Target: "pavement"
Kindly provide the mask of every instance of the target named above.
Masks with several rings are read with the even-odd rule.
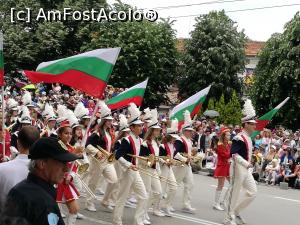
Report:
[[[300,191],[292,189],[284,190],[281,189],[277,186],[269,186],[260,183],[258,186],[258,193],[254,202],[243,212],[241,214],[249,225],[281,225],[285,224],[292,225],[300,225],[300,218],[299,214],[300,204]],[[174,203],[174,207],[176,211],[173,217],[157,217],[150,214],[152,225],[164,225],[168,224],[177,225],[192,225],[196,224],[207,225],[221,225],[224,217],[224,212],[220,212],[212,209],[212,205],[214,197],[214,193],[217,181],[204,173],[199,174],[194,174],[194,183],[195,183],[192,195],[192,206],[196,209],[195,214],[189,214],[181,212],[182,204],[182,186],[178,189]],[[82,220],[77,220],[76,224],[79,225],[97,224],[104,225],[112,225],[112,213],[100,205],[101,196],[99,196],[96,206],[98,212],[90,212],[84,209],[85,198],[83,196],[79,201],[80,209],[80,213],[86,217]],[[123,225],[131,225],[133,220],[134,208],[125,208],[123,219]],[[63,211],[66,211],[65,206]]]

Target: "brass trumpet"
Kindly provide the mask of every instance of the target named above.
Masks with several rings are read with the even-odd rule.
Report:
[[[97,146],[97,149],[104,155],[108,162],[109,163],[113,163],[115,160],[115,154],[113,153],[111,153],[104,149],[99,146]]]
[[[150,167],[152,167],[158,160],[157,156],[156,156],[152,154],[150,154],[150,155],[146,157],[144,156],[140,156],[129,154],[126,155],[133,157],[134,158],[136,158],[147,162],[147,166]]]
[[[170,155],[166,155],[168,156],[158,156],[158,158],[161,158],[167,162],[170,162],[172,165],[177,166],[184,166],[185,164],[185,163],[175,159],[172,159]]]
[[[140,172],[153,178],[158,179],[161,181],[166,183],[172,186],[176,186],[177,187],[179,186],[177,182],[172,182],[166,177],[160,176],[156,176],[145,169],[140,167],[137,167],[137,168]],[[151,168],[156,162],[157,161],[159,157],[152,154],[151,153],[148,157],[142,156],[138,156],[130,154],[127,154],[127,155],[147,162],[147,166]]]

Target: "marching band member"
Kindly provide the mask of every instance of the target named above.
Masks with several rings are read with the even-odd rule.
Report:
[[[95,192],[97,185],[99,182],[101,173],[109,184],[108,184],[105,196],[103,198],[102,205],[108,209],[112,210],[112,208],[107,201],[107,195],[108,197],[111,190],[109,190],[110,184],[117,183],[117,177],[115,169],[113,165],[107,161],[107,157],[98,148],[98,146],[106,151],[111,154],[113,146],[115,137],[111,134],[112,120],[111,111],[102,100],[100,105],[101,115],[101,121],[99,125],[98,130],[88,137],[86,145],[86,152],[92,155],[91,159],[91,163],[89,173],[89,177],[88,184],[92,192]],[[93,197],[89,196],[87,199],[86,206],[89,211],[96,211]]]
[[[165,177],[167,177],[169,182],[174,183],[174,185],[169,185],[165,182],[162,181],[162,185],[163,191],[167,195],[165,199],[163,199],[161,205],[163,206],[162,208],[165,213],[166,216],[172,216],[172,202],[175,196],[177,188],[175,184],[176,184],[176,180],[172,167],[172,162],[168,162],[167,160],[163,160],[161,168],[161,175]],[[171,121],[171,127],[167,128],[165,136],[163,138],[162,143],[160,146],[160,150],[159,155],[162,156],[168,157],[173,160],[175,150],[174,146],[174,142],[181,137],[178,136],[178,120],[176,119]]]
[[[56,129],[55,131],[56,121],[57,119],[55,115],[53,107],[47,103],[46,102],[45,108],[42,114],[44,118],[45,124],[45,125],[42,131],[41,132],[41,137],[49,137],[55,135],[56,135]]]
[[[75,116],[79,119],[80,122],[79,122],[82,126],[82,135],[84,136],[87,131],[88,130],[86,130],[89,123],[91,117],[89,115],[90,112],[89,111],[87,108],[85,108],[82,102],[79,102],[76,106],[74,112]],[[89,133],[88,132],[87,137],[91,135],[91,133]]]
[[[67,217],[67,225],[74,225],[77,218],[77,214],[79,210],[79,206],[76,200],[79,200],[80,195],[73,182],[74,177],[77,170],[77,166],[72,163],[67,163],[70,171],[66,173],[63,181],[57,185],[57,192],[56,201],[59,203],[66,203],[69,213]],[[79,152],[74,147],[69,144],[72,137],[72,130],[70,122],[66,119],[60,123],[60,125],[57,131],[59,142],[64,149],[72,153],[77,154],[82,154]]]
[[[149,197],[147,204],[145,208],[145,215],[144,224],[150,224],[150,219],[147,212],[149,206],[153,204],[153,214],[160,217],[165,216],[160,210],[159,206],[160,204],[160,199],[162,194],[162,190],[160,181],[159,177],[160,173],[160,169],[158,161],[155,160],[154,164],[150,166],[143,160],[138,160],[140,166],[149,173],[149,174],[141,174],[147,192]],[[140,156],[147,157],[151,155],[155,156],[159,156],[159,144],[157,139],[160,135],[161,129],[158,122],[158,114],[156,109],[152,109],[150,112],[151,118],[150,117],[151,122],[148,125],[148,129],[144,137],[144,141],[142,144],[140,152]],[[153,176],[148,175],[150,174]]]
[[[13,98],[9,98],[7,101],[7,106],[8,112],[7,114],[5,123],[7,127],[11,129],[13,125],[17,122],[18,116],[18,102],[16,102]]]
[[[3,135],[2,128],[3,130],[2,112],[0,112],[0,163],[9,161],[11,157],[10,142],[10,134],[8,130],[9,129],[4,129],[5,131],[5,149],[5,155],[3,155]]]
[[[218,181],[218,183],[215,194],[215,201],[213,205],[213,208],[220,211],[224,211],[224,210],[221,206],[221,196],[224,185],[226,178],[229,182],[229,171],[230,163],[229,165],[230,153],[230,130],[226,127],[222,127],[219,133],[219,141],[217,145],[217,164],[216,168],[214,172],[214,176]]]
[[[230,187],[227,208],[225,218],[223,223],[227,225],[246,224],[245,220],[241,217],[240,212],[246,208],[256,197],[257,189],[255,181],[250,170],[253,166],[251,163],[251,159],[253,148],[252,140],[251,139],[251,135],[254,131],[256,127],[255,112],[252,105],[250,100],[246,100],[244,107],[243,113],[245,116],[242,120],[242,124],[243,130],[233,138],[231,147],[230,152],[232,158],[230,168]],[[237,204],[239,197],[241,189],[245,189],[247,194],[241,199],[239,204]]]
[[[184,123],[182,126],[182,134],[179,139],[176,140],[174,144],[175,148],[174,158],[181,161],[185,163],[184,167],[178,166],[173,169],[175,176],[177,182],[179,183],[184,182],[183,201],[184,206],[183,211],[187,213],[194,213],[195,209],[191,205],[191,194],[194,184],[192,170],[190,163],[192,151],[192,132],[194,131],[192,126],[192,122],[189,111],[184,111]]]
[[[144,121],[142,132],[142,134],[140,136],[143,140],[144,136],[148,130],[148,125],[151,121],[151,115],[150,110],[151,109],[147,108],[143,110],[142,121],[143,123]]]
[[[15,131],[12,133],[10,141],[10,151],[12,155],[12,159],[13,158],[18,154],[17,143],[18,132],[20,131],[22,127],[26,126],[31,125],[31,119],[29,110],[26,106],[22,106],[21,113],[22,113],[20,118],[19,118],[17,123],[15,127],[14,128]]]
[[[107,200],[105,201],[110,201],[110,205],[115,206],[115,205],[117,198],[118,193],[120,189],[119,190],[120,184],[120,180],[122,176],[123,171],[119,162],[117,160],[114,165],[117,174],[118,180],[119,181],[115,183],[110,185],[111,191],[108,193],[106,195]],[[129,135],[129,133],[130,129],[129,129],[126,117],[124,114],[120,114],[119,117],[119,128],[117,133],[117,137],[114,146],[114,155],[121,145],[122,140]]]
[[[116,150],[116,158],[122,167],[123,171],[123,174],[120,180],[120,191],[118,195],[116,205],[113,214],[113,225],[122,225],[122,219],[124,208],[125,203],[129,194],[130,194],[133,189],[138,199],[133,225],[144,225],[143,221],[144,219],[144,209],[148,196],[142,179],[138,170],[136,162],[137,162],[136,157],[139,155],[142,141],[139,136],[142,131],[142,125],[143,123],[140,119],[140,112],[134,103],[131,103],[128,109],[130,116],[128,119],[129,128],[131,129],[129,136],[122,139],[120,147]]]

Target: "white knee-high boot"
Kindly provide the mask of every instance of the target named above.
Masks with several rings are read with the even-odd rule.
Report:
[[[68,214],[66,224],[69,225],[75,225],[77,217],[77,214]]]
[[[213,208],[220,211],[224,211],[224,210],[220,205],[220,199],[222,192],[222,190],[216,190],[215,195],[215,201],[213,205]]]

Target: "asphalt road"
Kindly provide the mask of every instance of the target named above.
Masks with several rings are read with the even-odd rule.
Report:
[[[256,200],[245,211],[241,213],[249,225],[281,225],[285,224],[292,225],[300,225],[300,220],[299,212],[300,206],[300,191],[291,189],[287,190],[282,190],[277,187],[267,186],[264,184],[258,184],[258,194]],[[194,176],[195,184],[193,192],[193,207],[196,208],[195,214],[187,214],[180,211],[182,207],[181,203],[182,193],[182,188],[178,189],[174,205],[176,211],[173,218],[165,217],[161,218],[154,216],[150,213],[152,225],[161,225],[165,224],[180,225],[198,224],[205,225],[218,225],[222,224],[224,213],[212,209],[212,205],[214,197],[214,192],[216,185],[216,180],[211,177],[196,174]],[[85,199],[84,197],[80,199],[80,213],[86,217],[82,220],[77,220],[76,224],[79,225],[95,224],[110,225],[112,224],[112,214],[106,209],[101,206],[99,201],[96,206],[98,211],[94,213],[84,209],[84,203]],[[125,208],[123,219],[123,225],[131,225],[133,220],[134,210],[133,208]],[[100,195],[98,199],[102,199]]]

